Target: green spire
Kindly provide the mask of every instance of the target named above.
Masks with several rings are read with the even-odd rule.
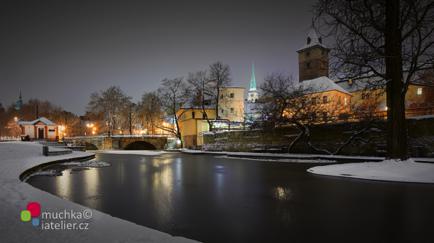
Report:
[[[256,81],[254,67],[254,63],[252,63],[252,71],[251,75],[250,86],[249,91],[256,91]]]
[[[23,104],[21,90],[20,90],[19,94],[19,98],[17,102],[16,100],[15,108],[16,110],[20,110]]]

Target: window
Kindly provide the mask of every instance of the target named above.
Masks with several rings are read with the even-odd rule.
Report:
[[[323,96],[323,102],[324,104],[328,103],[328,96]]]
[[[347,97],[344,97],[344,105],[347,105],[348,103]]]
[[[234,108],[231,107],[230,110],[231,113],[234,113]]]
[[[309,62],[306,63],[306,68],[310,68],[311,67],[311,63]]]
[[[220,97],[220,99],[223,99],[223,94],[221,94]]]
[[[423,91],[424,90],[420,87],[416,89],[418,90],[416,91],[417,95],[422,95]]]
[[[193,120],[195,117],[195,113],[196,112],[192,111],[192,116]]]
[[[230,93],[230,98],[234,98],[234,93]]]
[[[309,37],[307,37],[307,44],[310,44],[311,42],[311,38]]]
[[[308,50],[306,53],[306,57],[309,57],[310,56],[310,52]]]
[[[312,105],[316,105],[317,103],[317,97],[312,97],[312,101],[311,99]]]

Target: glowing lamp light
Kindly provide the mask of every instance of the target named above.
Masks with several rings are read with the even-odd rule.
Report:
[[[176,143],[177,145],[181,145],[181,140],[179,139],[177,139]]]
[[[14,119],[15,123],[16,122],[18,121],[18,117],[15,116]]]

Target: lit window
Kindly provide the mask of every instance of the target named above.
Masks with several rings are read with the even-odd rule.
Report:
[[[418,88],[417,89],[417,95],[422,95],[423,91],[424,90],[420,87]]]
[[[348,101],[346,96],[344,99],[344,105],[347,105]]]
[[[323,101],[324,105],[326,103],[328,103],[328,96],[323,96]]]

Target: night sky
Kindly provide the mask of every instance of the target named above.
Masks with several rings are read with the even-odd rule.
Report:
[[[251,63],[255,62],[258,84],[268,73],[277,72],[298,75],[297,51],[304,43],[306,34],[311,24],[311,7],[316,0],[292,1],[285,0],[279,1],[182,1],[85,1],[38,0],[26,1],[2,1],[0,8],[0,101],[4,106],[16,101],[20,88],[25,102],[31,97],[48,100],[78,114],[84,113],[90,93],[107,88],[111,85],[118,85],[137,102],[144,92],[157,89],[161,79],[185,76],[190,72],[204,69],[213,62],[219,60],[230,65],[232,70],[233,85],[248,87]]]

